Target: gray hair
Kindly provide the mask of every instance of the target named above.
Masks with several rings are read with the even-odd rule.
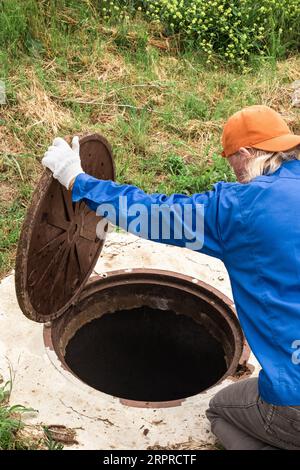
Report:
[[[272,174],[281,166],[283,162],[290,161],[295,159],[300,160],[300,146],[298,146],[286,152],[268,152],[261,150],[253,148],[249,149],[250,154],[251,152],[251,157],[246,165],[244,177],[244,182],[248,182],[258,176],[266,174]]]

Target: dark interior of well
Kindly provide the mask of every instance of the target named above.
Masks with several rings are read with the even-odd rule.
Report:
[[[227,370],[222,345],[201,325],[186,315],[178,315],[173,312],[154,309],[147,307],[142,307],[129,310],[118,311],[112,314],[106,314],[82,326],[71,339],[66,348],[65,360],[70,369],[83,381],[94,388],[111,395],[128,399],[142,401],[165,401],[188,397],[203,391],[218,381]]]

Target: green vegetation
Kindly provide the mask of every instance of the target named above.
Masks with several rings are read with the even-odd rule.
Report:
[[[55,441],[51,433],[47,427],[35,426],[29,426],[24,423],[23,416],[29,413],[36,413],[36,410],[19,405],[10,406],[9,402],[12,386],[12,378],[4,384],[0,382],[0,450],[63,450],[63,445],[59,442]],[[38,428],[43,428],[40,432]]]
[[[193,47],[203,52],[209,64],[216,54],[221,60],[244,67],[252,56],[258,54],[275,58],[281,58],[291,51],[299,50],[300,40],[299,24],[300,20],[300,5],[299,0],[262,0],[258,2],[254,0],[139,0],[133,1],[104,0],[100,1],[102,14],[106,20],[122,17],[129,18],[139,12],[154,22],[162,25],[166,35],[177,35],[181,47],[188,48]]]
[[[300,77],[300,61],[297,55],[276,63],[273,59],[256,57],[252,70],[241,72],[212,58],[209,65],[200,47],[180,49],[177,35],[167,38],[161,25],[144,20],[141,12],[132,20],[125,19],[115,24],[113,20],[101,19],[93,1],[40,0],[0,2],[0,80],[6,81],[7,103],[0,106],[0,274],[4,274],[13,266],[15,249],[25,211],[41,171],[40,159],[54,137],[89,132],[98,132],[106,136],[112,145],[116,161],[118,181],[135,184],[150,192],[179,192],[187,194],[208,190],[218,180],[232,180],[233,176],[225,160],[219,157],[221,128],[229,115],[246,105],[265,103],[283,113],[294,130],[299,131],[299,111],[291,108],[289,84]]]

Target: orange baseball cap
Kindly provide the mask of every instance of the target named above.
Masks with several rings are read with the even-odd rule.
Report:
[[[242,147],[251,147],[271,152],[285,151],[293,148],[300,144],[300,136],[293,134],[281,116],[275,111],[268,106],[260,105],[254,105],[243,109],[230,117],[227,121],[224,127],[222,137],[222,143],[223,149],[222,156],[228,157],[237,152]]]

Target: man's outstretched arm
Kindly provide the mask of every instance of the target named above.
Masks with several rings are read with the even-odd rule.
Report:
[[[163,194],[148,194],[134,186],[125,184],[121,185],[109,180],[99,180],[83,172],[79,155],[79,147],[77,139],[73,138],[73,150],[62,138],[54,140],[43,160],[44,165],[51,169],[53,176],[59,180],[65,187],[72,190],[72,200],[76,202],[82,200],[100,216],[104,217],[112,223],[138,236],[157,242],[170,244],[185,247],[211,255],[222,259],[223,252],[221,240],[219,235],[218,218],[219,197],[222,183],[216,185],[215,190],[200,194],[195,194],[189,197],[181,194],[174,194],[170,196]]]

